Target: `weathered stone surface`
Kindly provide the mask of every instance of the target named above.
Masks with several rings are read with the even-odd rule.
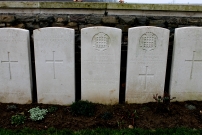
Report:
[[[118,19],[114,16],[106,16],[102,18],[102,22],[105,24],[117,24],[118,23]]]
[[[37,91],[38,103],[52,104],[56,104],[65,105],[70,104],[75,101],[75,64],[74,35],[74,31],[73,29],[54,27],[45,28],[34,30],[34,39],[35,59],[36,71]]]
[[[64,25],[64,23],[52,23],[52,27],[63,27]]]
[[[73,27],[79,25],[75,22],[70,22],[67,24],[69,27]]]
[[[87,16],[86,21],[87,23],[94,24],[100,24],[102,20],[103,16],[104,15],[89,15],[91,16]]]
[[[165,22],[165,20],[150,20],[149,23],[150,26],[163,26]]]
[[[165,20],[151,20],[150,19],[149,24],[156,24],[157,25],[166,23],[165,22]]]
[[[7,23],[15,21],[15,19],[14,15],[0,15],[0,22],[4,22],[6,23],[9,22]]]
[[[140,16],[136,17],[137,23],[140,25],[147,25],[147,24],[149,20],[148,21],[147,17],[138,17]]]
[[[188,18],[187,22],[188,20],[188,24],[194,25],[198,25],[202,22],[200,22],[201,20],[197,18]]]
[[[202,75],[202,38],[201,40],[202,34],[202,28],[198,27],[186,27],[182,28],[179,28],[175,30],[175,38],[173,52],[172,71],[171,76],[170,89],[170,93],[172,97],[177,97],[175,98],[179,101],[196,100],[201,101],[202,99],[202,91],[201,93],[202,84],[201,82],[202,78],[201,73]]]
[[[38,24],[35,24],[31,22],[27,23],[26,24],[26,28],[29,29],[33,29],[31,30],[36,29],[40,28]]]
[[[14,27],[19,28],[23,28],[21,29],[25,28],[25,24],[22,23],[14,25]],[[12,26],[11,23],[10,26]],[[7,25],[8,27],[8,24]]]
[[[20,14],[22,15],[16,15],[15,18],[16,16],[16,21],[23,22],[32,22],[36,21],[36,17],[31,15],[24,15]]]
[[[179,18],[175,17],[171,17],[166,20],[169,24],[178,24],[179,22]]]
[[[75,29],[73,30],[77,31],[79,30],[78,26],[79,27],[77,23],[75,22],[69,22],[65,27]]]
[[[183,25],[189,24],[188,23],[188,19],[186,18],[179,18],[181,19],[177,19],[179,20],[178,23],[178,24]]]
[[[48,27],[52,25],[48,22],[40,22],[39,24],[40,28],[47,27]]]
[[[81,30],[81,82],[81,99],[91,101],[96,103],[109,104],[114,104],[119,102],[119,91],[120,69],[120,64],[121,42],[121,30],[116,28],[104,27],[88,27],[90,28],[85,28]]]
[[[127,70],[126,85],[126,102],[131,103],[143,103],[150,102],[154,101],[153,96],[153,94],[156,94],[163,95],[164,91],[165,76],[166,70],[167,57],[169,38],[169,30],[167,29],[156,27],[146,26],[142,26],[144,27],[137,27],[131,28],[129,29],[128,44]]]
[[[22,104],[31,103],[32,101],[32,93],[31,95],[32,89],[31,67],[30,62],[31,64],[30,57],[30,51],[29,46],[30,48],[29,41],[29,32],[30,31],[16,28],[1,28],[0,31],[0,63],[0,102],[5,103],[18,103]]]
[[[56,16],[55,19],[57,23],[65,23],[69,21],[69,20],[68,16]]]
[[[134,22],[135,18],[136,17],[126,16],[119,16],[119,20],[120,24],[122,24],[133,25],[135,21]]]
[[[72,22],[85,23],[86,21],[86,16],[84,15],[70,15],[70,19],[69,17],[71,23]]]
[[[38,17],[38,21],[41,22],[41,21],[44,22],[42,21],[46,22],[50,22],[51,23],[55,21],[55,19],[53,15],[39,15]]]

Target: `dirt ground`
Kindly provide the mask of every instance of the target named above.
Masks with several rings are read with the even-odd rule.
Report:
[[[96,111],[94,116],[89,117],[81,116],[74,116],[71,112],[71,108],[68,106],[51,105],[37,104],[28,104],[24,105],[16,104],[10,104],[0,103],[0,127],[7,129],[21,129],[25,127],[28,127],[32,129],[46,129],[52,127],[59,129],[64,129],[64,128],[72,130],[91,129],[100,127],[116,129],[120,129],[127,128],[131,125],[137,128],[150,129],[163,128],[186,127],[193,128],[197,129],[202,128],[202,113],[199,111],[202,110],[202,102],[194,101],[188,101],[186,102],[173,102],[169,104],[169,108],[163,104],[159,104],[155,102],[143,104],[127,104],[107,105],[95,104]],[[32,121],[30,118],[30,113],[27,111],[30,109],[38,106],[41,108],[46,109],[50,107],[57,107],[56,111],[52,113],[48,113],[43,120],[39,121]],[[17,126],[11,124],[11,116],[19,113],[23,114],[27,117],[25,123]],[[184,106],[193,105],[197,109],[191,110]],[[17,109],[11,109],[7,108],[11,105],[16,105]]]

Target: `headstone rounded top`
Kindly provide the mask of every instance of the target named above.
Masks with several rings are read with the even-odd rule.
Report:
[[[29,32],[29,30],[18,28],[14,28],[10,27],[12,28],[0,28],[1,31],[6,31],[4,30],[9,31],[22,31]]]
[[[146,29],[144,28],[153,29],[159,29],[160,30],[161,29],[167,31],[171,31],[165,28],[152,26],[137,26],[139,27],[135,27],[129,28],[129,31],[135,29]]]
[[[95,26],[97,27],[92,27],[82,28],[81,31],[86,30],[93,29],[91,30],[100,29],[109,29],[110,27],[110,31],[113,30],[120,30],[121,32],[121,29],[112,27],[100,26]]]

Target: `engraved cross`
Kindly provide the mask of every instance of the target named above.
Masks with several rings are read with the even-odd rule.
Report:
[[[55,70],[55,64],[58,63],[63,63],[63,60],[55,60],[55,54],[54,56],[55,51],[53,51],[53,60],[46,60],[46,63],[52,63],[53,65],[54,79],[56,79]]]
[[[194,62],[202,62],[202,60],[195,60],[195,52],[197,51],[193,51],[193,55],[191,60],[186,60],[184,61],[191,62],[192,65],[191,66],[190,79],[192,79],[192,75],[194,66]]]
[[[148,66],[146,66],[146,69],[144,74],[139,74],[139,76],[144,76],[144,90],[147,90],[147,77],[153,77],[155,75],[153,74],[148,74]]]
[[[8,61],[1,61],[1,63],[8,63],[9,67],[10,81],[12,78],[11,65],[11,63],[15,62],[19,62],[17,61],[11,61],[10,58],[10,54],[9,56],[10,52],[8,52]]]

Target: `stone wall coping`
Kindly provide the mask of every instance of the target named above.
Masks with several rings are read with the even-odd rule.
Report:
[[[125,3],[124,4],[118,3],[109,3],[89,2],[50,2],[28,1],[0,1],[0,9],[87,9],[106,10],[140,10],[145,11],[143,10],[150,11],[172,11],[197,12],[201,12],[202,10],[202,5],[188,5],[184,4],[179,5],[175,4],[141,4],[137,3],[133,4]]]

